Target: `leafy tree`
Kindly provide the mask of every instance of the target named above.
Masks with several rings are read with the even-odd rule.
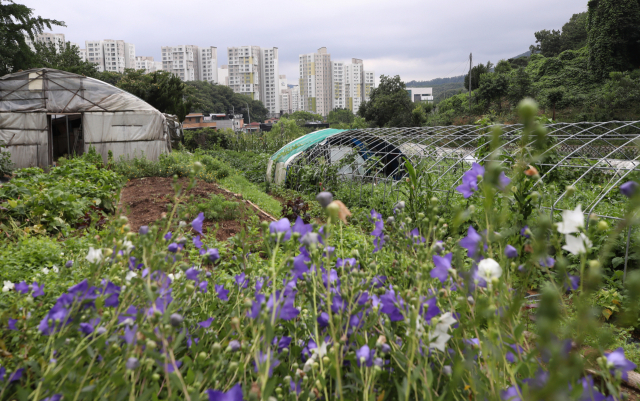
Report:
[[[511,65],[508,61],[503,59],[498,62],[495,68],[495,72],[498,73],[507,73],[511,71],[512,70],[512,66]]]
[[[481,75],[489,72],[493,68],[493,64],[489,61],[486,66],[483,64],[479,64],[471,69],[472,85],[472,91],[477,90],[480,84],[480,79]],[[466,74],[464,81],[464,88],[469,91],[469,74]]]
[[[562,50],[561,31],[557,30],[542,30],[535,33],[536,41],[537,45],[536,50],[546,57],[554,57],[558,55]]]
[[[162,112],[176,115],[181,122],[190,111],[192,102],[184,100],[187,93],[186,85],[176,75],[163,71],[159,71],[148,74],[144,74],[144,70],[126,70],[117,86],[122,89],[137,96]]]
[[[0,76],[22,69],[25,70],[31,68],[33,63],[34,53],[30,48],[26,42],[26,37],[30,38],[32,42],[35,42],[36,35],[43,33],[45,28],[50,29],[54,26],[66,26],[64,22],[50,19],[46,19],[39,16],[33,17],[33,9],[29,8],[25,5],[17,4],[12,0],[0,0]]]
[[[416,127],[420,127],[424,125],[427,121],[427,114],[424,109],[420,103],[417,103],[411,114],[411,120],[412,126]]]
[[[283,140],[288,142],[293,140],[305,134],[305,130],[297,124],[293,118],[280,118],[277,123],[273,124],[270,132],[264,134],[270,139],[274,139],[279,138]]]
[[[507,96],[511,104],[515,106],[524,98],[532,96],[532,80],[525,68],[520,67],[511,72],[509,86]]]
[[[331,111],[330,111],[326,121],[329,123],[344,123],[349,124],[354,121],[355,116],[351,110],[341,108],[337,108]]]
[[[187,89],[187,99],[192,103],[191,112],[199,112],[207,114],[212,113],[228,113],[243,114],[245,122],[249,123],[249,113],[252,122],[260,121],[264,121],[268,113],[262,102],[252,99],[248,96],[235,93],[230,87],[216,84],[204,81],[191,81],[186,83]],[[249,111],[245,110],[249,104]]]
[[[102,72],[98,72],[95,77],[96,78],[102,81],[110,84],[114,86],[118,86],[118,84],[122,79],[123,78],[123,74],[121,73],[108,71],[104,71]]]
[[[497,102],[499,110],[501,111],[502,98],[508,93],[509,85],[509,80],[508,75],[496,73],[488,73],[482,75],[480,78],[480,86],[477,92],[479,99],[488,101],[489,105],[492,102]]]
[[[589,0],[588,5],[587,27],[588,35],[587,42],[589,50],[589,68],[596,76],[602,79],[607,78],[610,71],[625,71],[640,66],[640,5],[638,0]]]
[[[574,14],[569,21],[562,27],[561,44],[562,51],[569,50],[578,50],[587,45],[587,12],[582,12],[584,13]]]
[[[546,97],[547,97],[547,101],[552,105],[553,109],[553,115],[552,119],[555,120],[556,116],[556,105],[563,100],[564,96],[564,88],[560,87],[561,88],[554,88],[548,91]]]
[[[51,68],[91,77],[97,77],[99,73],[96,65],[90,62],[81,60],[78,47],[68,42],[62,45],[58,45],[54,43],[44,43],[34,42],[35,54],[30,68]]]
[[[302,110],[298,110],[287,117],[292,119],[300,126],[301,126],[309,122],[319,121],[323,121],[323,117],[321,115]]]
[[[412,122],[411,114],[415,107],[408,95],[406,87],[404,83],[397,74],[394,78],[383,75],[380,78],[380,85],[372,90],[369,101],[362,102],[359,109],[358,114],[376,127],[404,127],[411,126]]]

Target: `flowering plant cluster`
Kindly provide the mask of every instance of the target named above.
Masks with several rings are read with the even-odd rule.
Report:
[[[317,200],[326,212],[326,224],[306,224],[301,218],[262,223],[261,248],[255,249],[236,238],[232,245],[220,243],[203,232],[203,214],[189,223],[177,222],[176,207],[160,224],[131,232],[125,218],[117,218],[93,240],[91,246],[65,265],[55,286],[51,281],[4,282],[0,303],[10,306],[0,314],[0,399],[59,400],[99,399],[244,400],[407,400],[530,399],[621,400],[621,386],[636,367],[621,350],[599,351],[597,362],[589,366],[580,353],[582,342],[598,325],[584,300],[600,286],[597,256],[590,253],[591,241],[579,206],[555,226],[539,212],[524,226],[514,226],[512,215],[522,212],[507,187],[527,188],[529,160],[523,159],[506,175],[496,164],[474,165],[458,189],[468,198],[479,202],[481,209],[470,206],[449,222],[442,219],[436,202],[412,218],[401,203],[387,219],[373,209],[370,213],[372,231],[364,234],[344,223],[351,212],[329,193],[319,193]],[[533,271],[548,275],[533,320],[524,300]],[[582,259],[581,272],[569,275],[564,250]],[[527,130],[536,131],[531,104],[521,107]],[[578,313],[569,315],[565,295],[572,294]]]

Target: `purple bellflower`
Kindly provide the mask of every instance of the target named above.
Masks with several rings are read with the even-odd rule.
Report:
[[[373,252],[375,253],[379,251],[385,243],[384,236],[384,223],[381,214],[372,209],[371,212],[371,216],[370,220],[375,226],[374,230],[369,234],[375,237],[373,243],[375,247]]]
[[[463,175],[462,180],[462,184],[455,189],[464,196],[465,200],[466,199],[472,196],[474,192],[478,190],[478,176],[484,176],[485,170],[482,166],[477,163],[473,163],[472,168]]]
[[[249,281],[246,277],[246,275],[245,273],[241,273],[241,274],[235,276],[235,281],[239,288],[246,289],[248,285]]]
[[[14,288],[16,292],[18,292],[22,294],[26,294],[29,292],[29,288],[28,283],[27,285],[25,281],[19,282],[21,283],[16,284]]]
[[[620,371],[623,380],[628,380],[628,372],[633,370],[637,367],[634,363],[630,361],[625,358],[624,351],[622,347],[621,347],[610,353],[605,353],[608,362],[614,366],[612,371]]]
[[[299,235],[299,242],[303,243],[302,242],[302,237],[303,237],[307,234],[312,232],[314,227],[310,224],[305,224],[301,217],[299,216],[298,216],[292,228],[291,227],[292,232],[300,234]]]
[[[444,256],[433,255],[432,259],[435,265],[435,267],[430,271],[430,277],[439,279],[442,284],[446,281],[448,275],[448,271],[452,268],[451,264],[453,255],[454,254],[450,253]]]
[[[191,224],[193,229],[201,235],[203,234],[202,231],[202,227],[204,220],[204,213],[200,212],[198,215],[192,222]]]
[[[395,292],[390,288],[384,295],[380,296],[380,300],[382,304],[380,311],[383,313],[387,314],[391,321],[400,321],[404,319],[404,317],[401,312],[398,306],[403,307],[404,303],[402,299],[398,295],[397,298]]]
[[[199,235],[197,236],[195,236],[192,241],[195,248],[200,249],[202,248],[203,244],[201,240]]]
[[[370,368],[373,364],[373,359],[375,355],[375,350],[371,350],[366,344],[360,348],[356,352],[356,361],[358,366],[362,367],[363,365]]]
[[[468,251],[467,253],[468,257],[472,258],[477,261],[480,255],[479,254],[480,249],[479,248],[480,243],[482,240],[482,236],[471,226],[469,226],[467,236],[460,240],[460,245]]]
[[[215,390],[211,389],[207,390],[208,400],[211,401],[243,401],[243,395],[242,388],[240,384],[236,384],[236,385],[232,387],[229,391],[225,392]]]
[[[509,258],[514,258],[518,256],[518,252],[517,252],[516,248],[511,245],[507,245],[505,248],[505,255]]]
[[[290,221],[286,217],[276,222],[272,222],[269,227],[271,234],[283,234],[282,242],[289,240],[292,234]]]
[[[221,285],[215,285],[215,289],[219,299],[223,301],[228,301],[228,296],[229,290],[225,290],[224,285],[220,284]]]
[[[635,193],[637,189],[639,184],[634,181],[630,181],[623,184],[620,187],[620,192],[625,196],[629,198],[633,196]]]
[[[501,172],[499,178],[499,187],[501,191],[505,191],[510,183],[511,183],[511,179],[506,176],[504,172]]]

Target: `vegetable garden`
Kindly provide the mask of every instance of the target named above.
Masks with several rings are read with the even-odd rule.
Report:
[[[635,230],[640,201],[636,173],[635,125],[605,125],[583,128],[539,123],[533,103],[520,104],[521,126],[476,128],[460,133],[435,132],[419,137],[405,131],[361,131],[358,138],[368,151],[366,159],[346,134],[304,153],[287,175],[285,188],[272,187],[264,181],[265,155],[217,149],[192,153],[177,150],[154,163],[142,158],[103,163],[89,154],[66,161],[48,173],[34,169],[17,170],[0,188],[0,225],[4,242],[0,255],[0,400],[377,400],[520,400],[537,399],[610,400],[637,399],[639,348],[633,339],[640,324],[640,272],[637,268]],[[144,177],[170,177],[152,182],[173,186],[171,198],[157,221],[133,231],[120,195],[122,188],[140,183]],[[238,200],[220,195],[203,200],[192,194],[202,180],[242,196],[270,214],[290,217],[266,221],[244,216],[242,229],[230,238],[216,238],[215,221],[233,215]],[[332,159],[332,148],[345,148],[342,157]]]

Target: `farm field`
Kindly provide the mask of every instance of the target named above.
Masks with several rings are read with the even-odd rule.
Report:
[[[615,223],[593,216],[588,227],[577,206],[594,197],[585,184],[569,196],[552,224],[545,201],[564,189],[562,181],[539,183],[534,150],[510,164],[466,164],[449,186],[463,185],[450,197],[429,190],[430,173],[419,165],[407,167],[410,176],[396,188],[396,198],[385,197],[381,186],[371,185],[354,192],[352,182],[307,179],[304,186],[275,187],[265,184],[266,155],[217,149],[190,153],[179,149],[155,162],[142,158],[104,163],[93,153],[61,162],[48,173],[35,168],[15,171],[10,181],[0,185],[0,285],[0,400],[160,400],[466,400],[573,399],[577,400],[638,399],[640,280],[636,257],[637,239],[633,235],[627,275],[623,283],[621,255],[640,203],[634,176],[611,192],[611,209],[621,220]],[[521,112],[526,131],[537,132],[543,129],[524,108]]]

